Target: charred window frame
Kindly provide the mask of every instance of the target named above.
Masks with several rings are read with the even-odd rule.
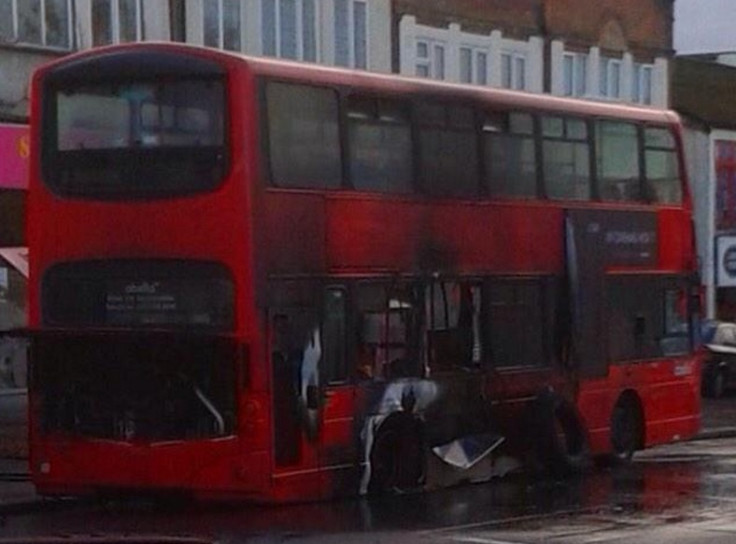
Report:
[[[404,377],[421,377],[424,372],[423,363],[424,359],[422,334],[423,320],[423,311],[422,292],[419,284],[414,282],[360,281],[353,286],[356,340],[355,362],[358,379],[383,381]]]
[[[486,179],[485,186],[487,194],[491,197],[503,197],[533,199],[539,197],[538,178],[538,156],[536,148],[536,124],[532,114],[524,112],[514,112],[490,111],[485,113],[482,130],[484,163],[484,168]]]
[[[321,279],[273,279],[269,284],[269,298],[268,303],[271,326],[272,348],[271,353],[280,352],[284,360],[288,360],[294,365],[302,356],[309,343],[313,342],[316,330],[320,341],[320,357],[317,363],[320,382],[328,386],[346,383],[351,377],[348,348],[348,338],[350,306],[350,299],[347,287],[330,283],[325,285]],[[279,330],[279,325],[285,326]]]
[[[431,196],[451,198],[478,198],[480,191],[480,159],[477,136],[477,125],[474,108],[463,104],[445,103],[428,100],[414,102],[413,112],[416,127],[418,158],[422,191]]]
[[[347,289],[342,286],[329,285],[325,290],[322,321],[323,365],[322,371],[327,385],[347,383],[351,376],[349,364],[347,339],[348,332],[349,299]]]
[[[592,182],[588,128],[586,121],[580,118],[551,115],[543,115],[541,119],[542,152],[543,160],[544,193],[547,198],[554,200],[590,200],[592,196],[591,186]]]
[[[553,352],[555,345],[562,338],[557,338],[559,326],[559,298],[561,286],[559,279],[552,277],[534,277],[530,278],[491,278],[485,281],[483,299],[483,317],[486,352],[484,358],[485,364],[498,369],[548,366],[555,358]]]
[[[410,194],[414,191],[414,162],[412,129],[409,105],[407,101],[361,95],[348,95],[344,101],[344,108],[346,113],[347,153],[347,177],[349,186],[358,191]]]
[[[479,367],[483,357],[482,320],[482,284],[481,280],[461,279],[446,279],[430,282],[425,287],[425,317],[429,368],[433,371],[450,370],[459,366],[469,368]]]

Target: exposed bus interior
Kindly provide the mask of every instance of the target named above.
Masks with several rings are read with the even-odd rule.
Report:
[[[46,433],[59,433],[88,438],[124,441],[165,441],[205,439],[227,436],[234,433],[236,416],[233,344],[229,339],[218,337],[184,337],[180,335],[72,334],[52,335],[35,338],[32,343],[33,363],[32,374],[40,404],[38,410],[40,430]]]

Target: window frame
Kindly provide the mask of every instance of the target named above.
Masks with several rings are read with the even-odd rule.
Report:
[[[225,43],[225,28],[224,3],[228,0],[209,0],[217,3],[217,45],[210,45],[206,43],[206,32],[203,30],[203,45],[210,47],[215,47],[222,50],[233,51],[239,52],[243,50],[244,43],[243,36],[243,31],[245,24],[244,12],[242,3],[238,2],[238,9],[239,47],[235,48],[227,47]],[[203,28],[206,28],[206,20],[207,0],[203,0],[201,4],[201,17]]]
[[[458,50],[459,82],[465,84],[470,84],[484,86],[488,86],[490,81],[490,67],[491,51],[487,48],[461,43]],[[470,76],[467,81],[463,79],[463,52],[468,51],[470,64],[469,66]],[[480,57],[484,57],[484,61],[485,67],[481,66]]]
[[[638,361],[658,360],[689,356],[694,349],[693,310],[689,300],[690,287],[691,283],[686,275],[650,271],[640,271],[635,273],[610,273],[605,276],[603,310],[609,325],[607,329],[605,353],[610,365],[623,365]],[[674,292],[682,296],[686,315],[681,321],[688,329],[683,332],[668,331],[668,294]],[[648,313],[641,313],[633,298],[624,300],[615,296],[618,288],[629,294],[636,290],[636,299],[641,301],[644,297],[643,308]],[[687,349],[669,353],[662,342],[669,339],[687,342]],[[624,318],[621,324],[635,325],[625,340],[631,343],[626,347],[624,337],[615,333],[625,332],[626,328],[616,327],[616,315]],[[629,349],[632,353],[616,354],[613,350],[614,344],[621,351]],[[646,329],[640,332],[638,323],[643,323]],[[648,345],[638,343],[648,339]],[[645,293],[639,292],[641,288],[647,289]]]
[[[335,38],[334,49],[335,65],[345,67],[364,70],[368,70],[370,66],[370,37],[371,17],[368,2],[365,0],[335,0],[334,4],[335,12]],[[343,2],[347,11],[347,25],[346,29],[347,35],[347,57],[343,63],[338,43],[337,12],[339,2]],[[357,46],[358,32],[356,14],[356,4],[362,4],[365,16],[364,21],[363,35],[365,39],[364,54],[364,58],[359,59],[357,53],[358,49]]]
[[[415,176],[419,194],[429,198],[446,199],[456,199],[472,201],[478,201],[483,194],[483,172],[481,148],[481,143],[479,139],[478,116],[479,109],[471,102],[461,99],[449,100],[445,98],[431,95],[423,96],[419,95],[414,97],[412,101],[412,128],[413,146],[415,158]],[[475,185],[472,194],[455,195],[450,192],[437,192],[429,189],[428,177],[424,162],[425,153],[423,149],[422,133],[427,130],[441,131],[445,133],[460,134],[471,134],[475,152]],[[444,123],[430,122],[418,115],[418,107],[442,107]],[[467,110],[470,115],[471,129],[454,125],[451,116],[452,111],[458,109]]]
[[[641,162],[642,191],[642,196],[645,203],[653,205],[661,205],[665,206],[672,205],[676,206],[681,205],[684,197],[683,184],[683,177],[682,166],[679,159],[677,139],[675,134],[668,125],[641,124],[640,129]],[[669,153],[673,155],[674,164],[676,168],[677,188],[679,196],[676,202],[667,202],[651,198],[652,190],[649,184],[650,180],[649,173],[649,163],[648,156],[650,152]],[[647,133],[650,130],[657,130],[665,132],[670,136],[672,146],[648,144]]]
[[[333,191],[351,189],[347,183],[348,177],[346,170],[349,166],[347,162],[346,127],[344,96],[342,89],[333,85],[313,83],[285,78],[273,77],[262,77],[258,83],[260,112],[259,118],[262,166],[267,189],[310,191]],[[268,87],[273,84],[328,90],[335,95],[336,115],[335,120],[338,133],[338,148],[337,153],[340,163],[340,179],[336,187],[296,185],[289,185],[279,184],[274,175],[274,160],[271,142],[271,125],[269,117],[269,110]]]
[[[485,199],[494,200],[511,200],[524,201],[547,200],[543,190],[541,155],[541,137],[538,119],[541,113],[534,110],[504,109],[494,109],[486,107],[477,110],[482,116],[482,121],[479,132],[481,156],[480,160],[482,172],[482,195]],[[531,144],[534,163],[534,190],[533,194],[493,194],[492,185],[499,180],[493,175],[487,163],[492,160],[492,156],[486,154],[487,139],[493,135],[500,135],[505,140],[513,138],[523,140]],[[511,131],[511,116],[520,116],[528,116],[532,127],[530,133]],[[505,115],[506,132],[500,132],[485,130],[486,124],[489,116]]]
[[[621,100],[623,97],[622,89],[623,77],[623,64],[621,59],[602,56],[600,60],[600,73],[599,92],[601,96],[610,100]]]
[[[45,186],[54,194],[62,197],[86,200],[113,201],[151,201],[214,192],[224,184],[230,174],[233,158],[231,154],[231,123],[228,110],[230,106],[225,75],[218,71],[210,73],[205,71],[194,75],[177,73],[167,82],[209,82],[220,86],[220,103],[224,109],[222,113],[222,144],[217,146],[203,146],[199,149],[179,146],[154,148],[134,147],[124,149],[106,148],[94,150],[68,151],[60,150],[58,143],[58,107],[56,99],[46,99],[42,114],[50,130],[44,135],[41,146],[42,179]],[[83,186],[65,187],[60,181],[61,165],[91,167],[90,159],[96,160],[98,165],[110,160],[112,168],[121,170],[121,163],[138,167],[151,165],[157,154],[181,161],[184,156],[195,159],[208,159],[212,162],[213,176],[205,186],[193,185],[177,189],[169,188],[155,190],[120,188],[113,190],[95,190]],[[78,79],[55,78],[53,72],[43,84],[44,92],[54,96],[66,89],[80,86]],[[131,79],[125,76],[129,68],[122,61],[117,68],[121,73],[115,78],[108,78],[107,83],[130,83]],[[160,84],[161,80],[143,72],[135,81],[141,84]],[[167,62],[165,55],[159,58],[154,53],[149,62]],[[97,81],[92,79],[88,83],[93,86]],[[220,170],[214,172],[218,162]],[[141,62],[150,60],[144,56]]]
[[[123,41],[121,38],[121,7],[120,0],[105,0],[110,8],[110,20],[106,22],[109,26],[110,36],[110,44],[132,43],[144,40],[144,28],[143,5],[142,0],[134,0],[136,25],[135,32],[135,39],[131,41]],[[109,45],[106,43],[96,43],[94,39],[95,32],[93,28],[92,37],[92,45],[96,46]],[[93,26],[94,24],[94,1],[91,6]]]
[[[359,192],[365,192],[377,194],[406,196],[418,194],[417,184],[418,155],[415,135],[416,131],[413,112],[412,101],[408,98],[374,94],[369,92],[343,92],[340,97],[341,137],[343,168],[343,188]],[[409,190],[405,191],[356,188],[353,172],[354,141],[351,130],[354,121],[351,117],[351,98],[366,102],[371,101],[374,116],[362,119],[362,124],[373,126],[404,126],[408,127],[409,141],[408,155],[410,178],[408,182]],[[382,106],[387,103],[394,105],[405,114],[405,123],[392,122],[381,119]]]
[[[296,16],[295,24],[296,34],[294,38],[296,46],[296,54],[295,58],[283,56],[282,45],[282,4],[283,0],[260,0],[261,6],[260,22],[259,23],[261,55],[303,62],[312,62],[319,63],[323,61],[320,47],[322,26],[320,22],[319,11],[319,0],[311,0],[314,7],[314,26],[313,31],[315,59],[305,59],[305,45],[304,18],[305,0],[295,0]],[[273,1],[274,9],[273,32],[274,52],[267,51],[266,42],[266,25],[264,3]]]
[[[564,277],[544,274],[543,275],[497,276],[488,276],[483,279],[481,311],[481,319],[482,365],[487,368],[502,372],[525,370],[541,370],[548,369],[559,363],[560,354],[556,352],[556,343],[564,339],[557,338],[561,317],[559,299],[564,290]],[[494,340],[493,310],[494,306],[492,302],[493,291],[499,287],[514,289],[514,306],[518,306],[518,289],[525,289],[527,293],[533,291],[539,303],[538,312],[535,330],[540,331],[536,339],[542,360],[538,362],[511,364],[499,364],[498,356],[495,352],[496,344]],[[529,342],[525,348],[521,348],[522,352],[528,350]],[[506,311],[496,310],[501,314]],[[524,330],[519,333],[524,336]]]
[[[527,89],[527,79],[526,74],[528,58],[526,54],[518,51],[508,50],[502,50],[500,55],[501,71],[501,88],[523,91]]]
[[[541,142],[541,161],[538,161],[538,170],[543,180],[543,188],[542,193],[545,200],[556,202],[589,202],[597,200],[596,182],[593,163],[594,158],[591,143],[591,135],[592,129],[590,118],[567,113],[539,113],[537,117],[541,126],[545,119],[559,119],[562,123],[562,135],[558,136],[545,135],[543,125],[538,132],[538,137]],[[588,189],[588,194],[586,198],[551,197],[546,167],[547,163],[546,158],[545,145],[548,141],[576,145],[584,145],[588,153],[587,167]],[[570,122],[580,122],[585,128],[585,136],[581,138],[574,138],[569,136],[568,126]]]
[[[67,23],[65,33],[67,44],[66,46],[61,46],[48,43],[49,39],[48,23],[46,15],[48,0],[38,0],[39,11],[38,16],[38,31],[40,38],[38,41],[26,41],[21,38],[19,2],[29,1],[27,0],[10,0],[11,16],[11,22],[9,29],[12,35],[5,38],[10,42],[14,42],[24,45],[59,51],[73,51],[76,47],[76,38],[74,30],[75,26],[75,12],[73,0],[64,0]]]
[[[576,97],[582,97],[587,96],[588,92],[587,75],[588,77],[588,65],[589,55],[584,53],[565,52],[563,55],[563,67],[562,71],[563,81],[563,96]],[[568,65],[570,71],[568,76]]]
[[[448,45],[446,41],[430,38],[420,37],[416,39],[414,52],[415,76],[418,77],[432,80],[445,81],[447,73],[447,57]],[[427,56],[419,56],[418,51],[420,45],[424,45],[427,50]],[[418,72],[420,68],[427,68],[427,74],[423,75]],[[438,53],[441,52],[441,62],[438,62]]]
[[[653,105],[653,99],[654,65],[645,63],[634,63],[633,69],[632,86],[632,101],[638,104],[649,105]],[[648,74],[648,82],[646,74]]]

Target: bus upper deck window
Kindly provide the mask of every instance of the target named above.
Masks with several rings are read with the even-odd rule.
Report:
[[[537,169],[534,136],[534,128],[533,117],[529,114],[517,112],[488,112],[485,116],[483,127],[483,141],[487,191],[489,195],[496,197],[533,198],[537,197]]]
[[[159,81],[115,82],[59,85],[44,120],[44,129],[51,129],[45,141],[47,161],[45,179],[52,189],[63,194],[91,198],[141,198],[182,194],[207,190],[216,186],[223,178],[226,164],[225,99],[224,86],[220,78],[200,79],[186,78]]]
[[[601,200],[610,201],[637,202],[641,201],[641,190],[639,164],[639,149],[636,124],[630,123],[607,121],[599,121],[596,128],[596,151],[598,182],[598,190]]]
[[[668,204],[679,204],[682,200],[682,186],[676,150],[676,142],[671,132],[664,128],[646,127],[644,131],[645,161],[645,186],[647,199],[653,203]]]

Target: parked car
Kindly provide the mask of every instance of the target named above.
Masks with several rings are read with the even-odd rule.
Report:
[[[726,389],[736,384],[736,323],[726,322],[721,322],[716,325],[711,338],[706,340],[707,356],[703,365],[702,384],[702,392],[704,396],[714,398],[722,397]]]

